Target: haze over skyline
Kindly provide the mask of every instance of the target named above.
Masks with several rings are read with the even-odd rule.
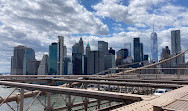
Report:
[[[65,44],[68,49],[68,54],[71,55],[72,45],[80,40],[78,39],[82,36],[84,43],[84,48],[89,41],[92,50],[96,50],[98,41],[103,40],[109,43],[109,47],[113,47],[116,51],[124,47],[124,43],[132,43],[134,37],[140,37],[140,38],[144,45],[144,53],[150,55],[150,35],[152,32],[153,20],[155,27],[155,31],[158,36],[158,54],[160,57],[161,49],[168,45],[171,50],[171,30],[181,30],[181,41],[182,51],[188,48],[188,1],[186,0],[54,0],[34,0],[30,1],[22,0],[15,0],[13,3],[12,0],[0,0],[0,72],[10,72],[11,57],[13,54],[13,47],[20,45],[24,45],[33,48],[36,53],[36,57],[39,61],[44,53],[48,53],[48,48],[51,43],[57,41],[57,36],[61,35],[65,37]],[[188,55],[186,55],[186,61],[188,61]]]

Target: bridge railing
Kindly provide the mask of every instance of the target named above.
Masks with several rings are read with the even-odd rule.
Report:
[[[110,68],[110,70],[108,74],[107,73],[107,77],[125,78],[131,78],[148,79],[155,79],[166,78],[164,77],[169,78],[174,79],[172,78],[179,79],[188,79],[183,77],[188,75],[188,68],[144,68],[137,70],[134,69],[136,68]],[[120,75],[116,75],[116,73],[123,73]],[[135,71],[132,71],[133,70]]]

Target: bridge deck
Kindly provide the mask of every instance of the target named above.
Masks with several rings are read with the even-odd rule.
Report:
[[[118,108],[112,111],[155,111],[172,110],[179,110],[186,111],[188,110],[186,105],[188,105],[188,86],[185,86],[178,89],[174,90],[171,91],[161,95],[162,96],[157,96],[154,98],[149,99],[133,103],[129,105],[124,106],[120,108]],[[180,105],[181,103],[181,107]]]

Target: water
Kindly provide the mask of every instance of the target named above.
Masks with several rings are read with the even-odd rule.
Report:
[[[57,102],[54,105],[55,108],[65,106],[66,104],[66,103],[62,98],[61,96],[58,96],[58,94],[52,94],[51,99],[52,100],[51,104],[53,104],[57,97],[58,98],[59,98]],[[44,106],[39,102],[40,101],[36,99],[36,100],[33,104],[28,111],[44,111]],[[4,98],[5,98],[16,88],[7,88],[4,86],[0,86],[0,96]],[[34,97],[29,97],[31,98],[25,98],[24,101],[24,110],[26,110],[26,109],[32,101]],[[6,105],[8,104],[3,104],[0,108],[0,111],[11,111],[13,110]],[[7,103],[11,105],[11,107],[13,107],[16,111],[17,109],[17,104],[14,100],[14,102],[11,102]],[[76,100],[75,98],[74,103],[77,103],[83,101],[82,97],[76,97]],[[44,105],[45,103],[45,95],[44,97],[43,95],[38,97],[41,101]],[[72,109],[74,110],[79,109],[83,107],[84,106],[80,106],[78,107]],[[13,94],[21,93],[19,91],[19,90],[16,90]],[[94,108],[90,108],[91,111],[96,109],[96,107],[92,107]],[[89,104],[89,106],[98,104],[96,103],[91,103],[93,104]],[[104,107],[106,107],[106,105],[102,105],[101,108]],[[65,95],[61,95],[65,98],[67,97]],[[73,100],[73,98],[76,96],[71,96]],[[92,98],[88,99],[91,100],[92,100]],[[105,102],[107,101],[103,101],[101,102]],[[112,104],[114,104],[113,102]]]

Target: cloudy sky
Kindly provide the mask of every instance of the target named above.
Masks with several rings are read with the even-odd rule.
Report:
[[[72,46],[75,42],[78,42],[79,38],[82,37],[85,45],[89,42],[91,46],[92,50],[97,50],[97,40],[103,40],[109,43],[109,47],[113,47],[116,51],[123,47],[123,43],[132,43],[134,37],[140,37],[142,42],[144,43],[144,54],[150,54],[150,35],[152,31],[153,22],[154,20],[155,32],[158,34],[159,56],[161,52],[161,49],[167,45],[170,47],[170,31],[178,29],[181,30],[181,37],[182,51],[188,48],[188,0],[0,0],[0,72],[10,72],[10,58],[13,54],[13,47],[20,45],[24,45],[33,48],[36,53],[36,57],[39,61],[43,54],[48,52],[48,47],[51,43],[57,41],[57,36],[61,35],[65,37],[65,44],[68,48],[68,53],[71,54]],[[186,55],[186,59],[188,60],[188,55]]]

